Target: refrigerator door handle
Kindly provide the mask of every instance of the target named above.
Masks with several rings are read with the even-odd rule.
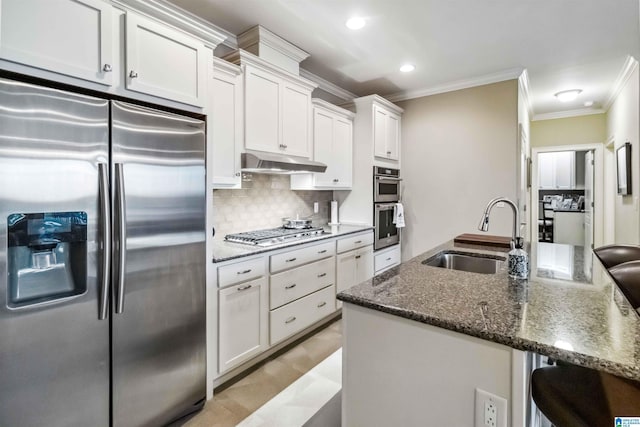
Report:
[[[104,163],[98,163],[99,181],[100,203],[100,210],[102,223],[101,236],[103,247],[103,256],[100,298],[99,314],[98,316],[99,320],[105,320],[107,316],[109,293],[109,289],[111,265],[111,229],[110,206],[110,197],[108,179],[108,165]]]
[[[119,314],[123,313],[124,307],[124,292],[125,272],[126,250],[126,216],[125,195],[123,169],[123,163],[115,163],[115,190],[116,194],[115,201],[116,206],[115,213],[117,224],[118,241],[117,246],[118,251],[117,258],[117,274],[115,286],[116,292],[116,306],[115,313]]]

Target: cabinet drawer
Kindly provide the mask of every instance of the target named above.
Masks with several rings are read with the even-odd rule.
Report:
[[[374,267],[376,274],[383,270],[396,265],[400,263],[400,246],[398,245],[391,250],[381,253],[374,255]]]
[[[331,241],[324,243],[276,255],[272,255],[270,258],[270,267],[271,273],[273,273],[292,268],[318,260],[335,255],[335,241],[331,240]]]
[[[335,258],[331,257],[310,264],[276,274],[271,276],[270,283],[270,308],[273,309],[281,306],[289,302],[331,285],[335,284]]]
[[[265,258],[257,258],[223,266],[218,268],[218,286],[223,287],[253,279],[263,276],[266,273]]]
[[[340,253],[359,248],[365,246],[373,244],[373,238],[374,240],[373,232],[369,232],[365,234],[361,234],[354,236],[342,238],[337,241],[337,253]]]
[[[332,313],[335,311],[335,286],[330,286],[270,312],[270,344],[272,345],[300,331]]]

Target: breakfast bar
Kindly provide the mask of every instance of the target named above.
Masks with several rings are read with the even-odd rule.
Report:
[[[557,360],[602,371],[633,380],[640,380],[640,355],[638,351],[640,318],[599,269],[594,274],[594,284],[582,284],[535,278],[523,281],[510,279],[503,264],[495,274],[482,274],[432,266],[425,263],[442,253],[460,253],[488,259],[506,257],[494,248],[454,243],[450,241],[418,256],[382,274],[338,294],[338,298],[344,302],[343,399],[343,425],[465,425],[472,426],[478,415],[477,389],[506,400],[503,425],[519,426],[528,424],[532,414],[529,396],[529,379],[531,371],[541,363],[541,355]]]

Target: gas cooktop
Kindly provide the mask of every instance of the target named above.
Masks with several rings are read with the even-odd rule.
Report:
[[[260,246],[268,246],[301,240],[307,238],[319,236],[325,233],[322,227],[315,227],[291,229],[291,228],[278,227],[278,228],[259,230],[241,233],[229,234],[225,236],[225,241]]]

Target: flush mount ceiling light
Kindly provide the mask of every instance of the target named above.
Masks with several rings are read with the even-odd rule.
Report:
[[[567,90],[559,92],[553,95],[556,97],[556,98],[562,102],[568,102],[576,99],[576,97],[583,91],[580,89],[573,89],[571,90]]]
[[[405,64],[400,67],[400,71],[406,73],[410,72],[414,70],[415,70],[415,66],[412,64]]]
[[[365,19],[361,17],[353,17],[349,19],[348,19],[345,24],[349,29],[356,30],[360,29],[364,27],[366,23]]]

